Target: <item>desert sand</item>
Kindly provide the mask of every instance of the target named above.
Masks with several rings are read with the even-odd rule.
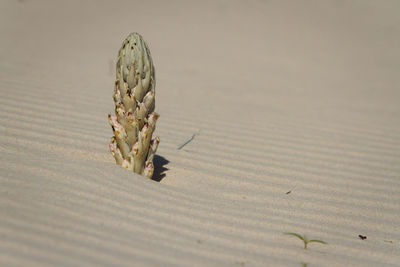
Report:
[[[399,1],[61,1],[3,0],[0,7],[0,266],[303,266],[400,266],[400,22]],[[150,180],[117,166],[107,147],[112,134],[106,115],[114,110],[112,97],[117,52],[123,40],[131,32],[140,32],[149,45],[156,70],[156,111],[161,115],[155,133],[161,140],[156,159],[154,180]],[[292,232],[325,241],[329,244],[310,243],[304,250],[302,241],[284,232]],[[200,133],[181,150],[176,148],[194,133]]]

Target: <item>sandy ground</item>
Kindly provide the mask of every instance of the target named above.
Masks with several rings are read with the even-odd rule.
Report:
[[[96,265],[117,266],[300,266],[305,263],[309,266],[400,266],[400,21],[398,1],[149,1],[133,2],[3,0],[0,4],[0,266],[83,266]],[[140,32],[150,46],[157,73],[156,110],[161,115],[155,132],[162,139],[157,155],[155,182],[118,167],[108,150],[108,143],[112,133],[106,117],[113,109],[112,97],[116,54],[124,38],[132,31]],[[303,249],[302,241],[283,232],[294,232],[325,241],[327,245],[311,243],[307,250]],[[199,135],[181,150],[176,147],[199,130]]]

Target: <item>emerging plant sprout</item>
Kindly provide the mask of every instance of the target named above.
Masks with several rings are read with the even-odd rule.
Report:
[[[304,235],[302,236],[296,233],[284,233],[285,235],[289,235],[294,236],[298,238],[303,241],[304,245],[304,249],[308,249],[307,248],[308,243],[317,242],[315,243],[327,244],[327,243],[321,240],[310,240]]]
[[[155,73],[150,51],[147,45],[140,34],[136,33],[131,33],[124,41],[118,53],[118,57],[116,65],[116,78],[113,97],[115,104],[115,115],[108,114],[108,119],[114,134],[111,140],[109,147],[117,163],[127,169],[152,179],[154,170],[153,159],[160,141],[158,137],[152,138],[156,123],[159,115],[154,112],[155,106]]]

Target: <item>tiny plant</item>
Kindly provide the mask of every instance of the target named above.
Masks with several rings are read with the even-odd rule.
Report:
[[[312,243],[312,242],[324,244],[328,244],[327,243],[321,240],[310,240],[304,235],[302,236],[296,233],[284,233],[285,235],[289,235],[294,236],[298,238],[304,242],[304,249],[308,249],[307,248],[308,243]]]

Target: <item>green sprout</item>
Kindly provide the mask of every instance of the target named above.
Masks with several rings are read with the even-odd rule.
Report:
[[[324,244],[328,244],[327,243],[321,240],[310,240],[304,235],[302,236],[296,233],[283,233],[286,235],[291,235],[296,237],[300,239],[304,242],[304,249],[308,249],[307,248],[308,243],[312,243],[312,242]]]

